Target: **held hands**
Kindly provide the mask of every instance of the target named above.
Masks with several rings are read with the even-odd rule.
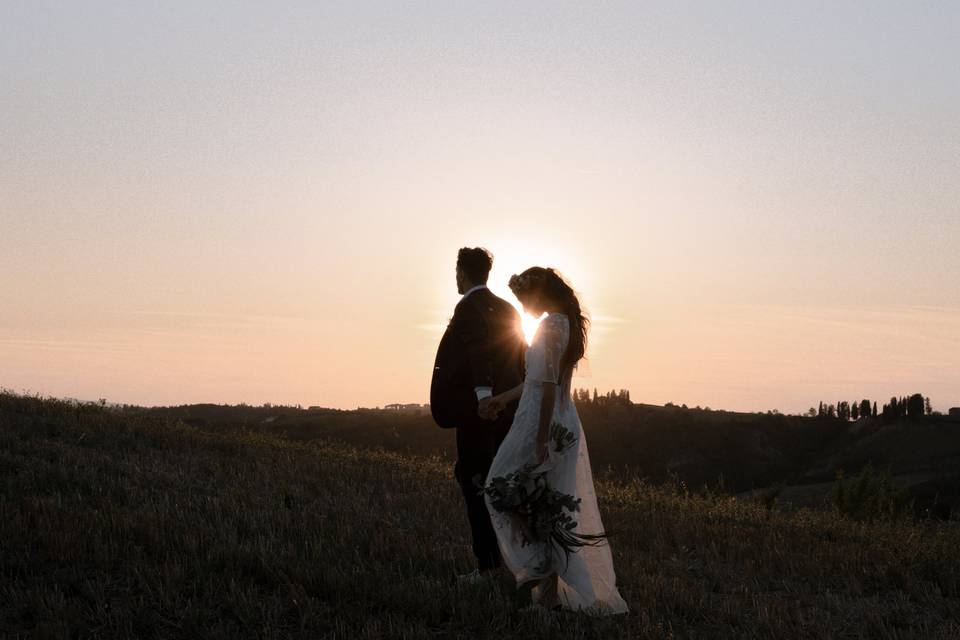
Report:
[[[495,418],[495,415],[492,415],[490,411],[491,397],[486,397],[479,400],[478,403],[478,415],[482,418],[486,420],[491,420]]]
[[[505,408],[506,403],[501,395],[485,398],[479,401],[478,410],[478,415],[483,419],[491,421],[496,419],[501,411]]]

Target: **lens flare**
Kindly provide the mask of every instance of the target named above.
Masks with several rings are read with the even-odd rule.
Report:
[[[532,344],[533,339],[539,325],[543,318],[546,314],[541,315],[538,319],[527,313],[523,312],[521,315],[522,327],[525,338],[528,345]]]

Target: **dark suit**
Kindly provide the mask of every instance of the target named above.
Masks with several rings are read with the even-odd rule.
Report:
[[[497,449],[508,432],[518,405],[516,400],[504,410],[494,422],[479,418],[475,387],[491,387],[494,396],[523,382],[523,355],[525,344],[519,315],[513,306],[484,288],[473,292],[459,302],[438,347],[431,387],[431,408],[434,420],[442,428],[456,428],[457,458],[454,474],[462,489],[473,536],[473,549],[481,571],[500,565],[500,554],[485,502],[475,482],[484,480]]]

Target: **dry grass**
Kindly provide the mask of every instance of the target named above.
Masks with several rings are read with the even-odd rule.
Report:
[[[0,393],[0,635],[7,637],[161,637],[299,637],[752,638],[960,638],[960,531],[955,523],[853,522],[828,511],[769,512],[762,504],[651,486],[633,478],[597,483],[605,524],[616,533],[613,549],[622,593],[633,609],[629,617],[595,620],[571,614],[541,621],[517,610],[526,600],[508,582],[468,588],[457,587],[453,575],[471,568],[467,524],[448,462],[322,443],[300,443],[251,433],[207,432],[175,422],[97,406],[85,406]]]

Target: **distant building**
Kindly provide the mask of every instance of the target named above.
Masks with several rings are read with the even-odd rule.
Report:
[[[951,419],[956,420],[960,420],[960,407],[956,407],[958,408],[953,408],[949,409],[948,415]]]
[[[384,406],[384,409],[390,411],[394,411],[402,413],[422,415],[430,412],[430,404],[421,405],[416,403],[406,404],[393,403],[395,404],[389,404]]]

